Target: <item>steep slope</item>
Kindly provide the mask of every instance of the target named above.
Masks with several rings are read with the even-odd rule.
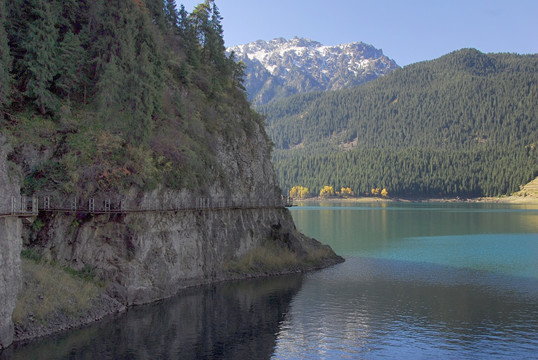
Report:
[[[351,89],[321,94],[298,95],[280,102],[260,107],[260,111],[267,115],[268,131],[278,149],[275,154],[277,172],[282,185],[288,189],[295,185],[307,185],[316,193],[324,185],[351,186],[356,193],[364,194],[374,187],[386,187],[390,194],[404,196],[494,196],[513,192],[533,178],[538,170],[535,147],[538,134],[536,118],[538,114],[538,59],[537,55],[521,56],[510,54],[484,54],[472,49],[464,49],[432,61],[414,64],[371,82]]]
[[[235,46],[228,49],[229,52],[233,51],[236,57],[246,64],[246,76],[245,85],[250,100],[257,105],[268,103],[298,93],[341,89],[364,83],[386,74],[398,68],[396,63],[384,55],[382,51],[362,42],[332,46],[323,46],[321,43],[297,37],[290,40],[279,38],[267,42],[260,40],[248,44]]]
[[[13,242],[24,243],[24,254],[50,271],[66,271],[74,276],[83,275],[100,286],[102,294],[124,305],[141,304],[173,295],[182,287],[230,279],[313,269],[344,261],[329,248],[297,232],[289,211],[283,205],[271,160],[271,146],[261,116],[252,111],[241,86],[241,67],[226,55],[218,10],[213,1],[207,0],[188,13],[165,0],[90,1],[15,1],[6,4],[5,28],[7,36],[10,58],[1,62],[9,74],[9,96],[0,103],[0,130],[11,148],[8,155],[10,175],[24,179],[15,192],[39,199],[40,213]],[[41,297],[27,303],[48,305],[36,313],[19,304],[16,339],[22,339],[69,327],[92,318],[82,311],[68,312],[61,305],[60,299],[69,297],[69,293],[58,293],[46,298],[26,287],[27,295]],[[99,298],[87,300],[99,305]]]

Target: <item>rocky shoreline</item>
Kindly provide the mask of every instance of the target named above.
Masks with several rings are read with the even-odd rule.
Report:
[[[334,256],[325,258],[315,264],[299,266],[281,271],[270,270],[239,274],[232,274],[224,279],[202,282],[183,287],[176,294],[142,304],[127,306],[123,304],[107,294],[107,290],[104,287],[98,295],[91,301],[92,303],[90,308],[81,312],[79,316],[71,316],[61,311],[55,311],[47,320],[47,324],[42,324],[37,321],[32,314],[27,314],[23,322],[15,323],[12,347],[7,349],[28,344],[53,335],[66,331],[74,330],[89,326],[112,316],[120,316],[133,306],[138,306],[145,305],[164,300],[170,297],[181,296],[181,292],[187,289],[202,286],[224,282],[250,279],[257,278],[265,278],[281,276],[299,273],[303,273],[320,270],[344,262],[343,258],[335,254]],[[25,291],[24,287],[29,285],[26,281],[21,292]],[[23,269],[23,277],[27,277],[27,275]],[[317,242],[316,240],[310,238],[310,241]]]

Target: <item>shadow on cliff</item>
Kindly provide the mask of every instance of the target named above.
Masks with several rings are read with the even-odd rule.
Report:
[[[300,291],[303,281],[302,275],[297,274],[271,278],[246,280],[188,289],[182,292],[175,297],[155,304],[131,308],[127,313],[71,333],[58,335],[24,346],[15,346],[3,355],[10,359],[47,358],[67,358],[74,359],[97,358],[114,358],[147,359],[154,358],[199,359],[268,359],[272,356],[281,324],[287,314],[294,296]]]

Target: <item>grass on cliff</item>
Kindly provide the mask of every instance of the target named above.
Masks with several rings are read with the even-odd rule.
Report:
[[[295,253],[273,241],[266,241],[260,246],[248,252],[238,259],[230,262],[225,266],[225,270],[231,273],[243,274],[256,273],[280,272],[286,269],[297,268],[300,262]]]
[[[87,277],[81,276],[73,271],[70,272],[58,266],[23,254],[21,258],[21,263],[23,278],[23,283],[13,315],[14,322],[24,327],[34,324],[47,326],[52,319],[63,316],[75,317],[82,314],[91,308],[93,300],[97,298],[100,292],[99,284]]]
[[[325,259],[334,255],[330,248],[324,246],[313,247],[305,249],[307,252],[306,256],[301,256],[289,249],[286,245],[272,239],[262,242],[262,245],[248,252],[236,260],[227,263],[224,267],[229,273],[244,274],[284,273],[283,272],[300,270],[305,268],[314,267]]]

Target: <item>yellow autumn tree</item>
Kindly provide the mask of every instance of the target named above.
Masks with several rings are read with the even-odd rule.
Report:
[[[379,188],[372,188],[371,190],[371,194],[374,196],[379,196],[381,191]]]
[[[342,187],[341,190],[340,194],[343,196],[353,196],[354,194],[354,193],[350,187]]]
[[[308,188],[307,187],[299,186],[295,186],[290,190],[289,195],[290,197],[296,199],[304,199],[310,196],[310,192]]]
[[[334,196],[334,190],[332,186],[327,186],[327,185],[323,187],[320,192],[320,197],[325,197]]]
[[[381,196],[386,197],[388,197],[388,190],[387,192],[386,188],[383,188],[381,192]]]

